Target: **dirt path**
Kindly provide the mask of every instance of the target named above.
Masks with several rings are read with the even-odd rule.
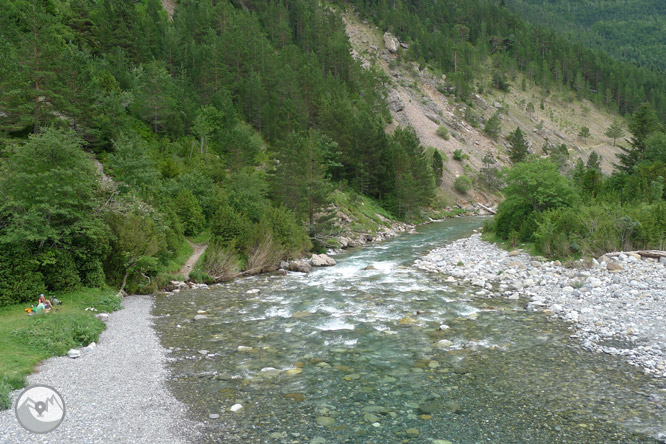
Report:
[[[207,244],[194,244],[188,240],[187,242],[193,247],[194,251],[188,260],[183,266],[179,272],[183,277],[183,281],[188,281],[190,273],[199,259],[203,254],[207,248]]]

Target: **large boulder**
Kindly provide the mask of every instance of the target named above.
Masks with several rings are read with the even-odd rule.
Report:
[[[387,50],[391,53],[396,53],[398,50],[399,43],[397,39],[390,34],[389,32],[385,32],[383,36],[385,46]]]
[[[313,254],[312,258],[310,260],[310,264],[315,267],[331,266],[336,265],[336,261],[332,258],[329,256],[325,254]]]
[[[312,267],[310,263],[306,260],[304,259],[300,259],[296,260],[293,260],[289,262],[289,270],[292,271],[305,273],[309,273],[312,271]]]

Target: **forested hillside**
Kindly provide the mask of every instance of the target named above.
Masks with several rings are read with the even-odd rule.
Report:
[[[524,132],[518,128],[507,137],[509,157],[514,166],[503,174],[505,200],[487,229],[514,246],[521,242],[531,242],[543,254],[564,258],[580,255],[599,255],[608,251],[649,248],[662,249],[666,248],[666,206],[664,189],[666,173],[666,135],[663,124],[666,119],[666,78],[663,73],[618,60],[604,52],[591,49],[548,28],[527,23],[499,3],[489,0],[473,0],[462,2],[451,0],[388,2],[381,0],[353,0],[353,4],[359,12],[382,28],[398,35],[409,49],[398,54],[423,66],[430,65],[444,72],[454,85],[456,98],[472,107],[476,94],[489,87],[507,92],[516,87],[517,72],[523,73],[523,91],[529,82],[541,88],[545,98],[552,89],[572,89],[582,99],[590,99],[598,106],[616,110],[627,116],[629,137],[621,143],[621,152],[614,161],[615,169],[610,176],[603,176],[598,155],[592,151],[585,162],[580,158],[572,169],[561,161],[560,154],[568,156],[567,145],[543,147],[547,157],[528,149]],[[615,141],[624,135],[622,125],[616,121],[606,130],[606,135]],[[485,121],[485,132],[491,135],[501,119],[494,117]],[[583,139],[590,136],[589,128],[582,126],[578,135]],[[491,81],[487,81],[484,66],[492,65]]]
[[[324,227],[332,189],[371,196],[397,218],[414,219],[433,194],[434,180],[416,136],[408,128],[387,136],[383,129],[389,117],[376,74],[362,70],[350,55],[350,46],[340,17],[327,8],[306,0],[227,2],[181,0],[171,19],[158,0],[123,2],[107,0],[12,0],[4,3],[0,21],[0,195],[0,304],[29,300],[39,292],[67,290],[76,286],[126,285],[130,291],[153,291],[159,282],[158,273],[185,249],[184,237],[210,231],[211,245],[205,257],[205,270],[216,277],[242,270],[259,270],[313,248],[311,240]]]
[[[504,0],[505,5],[528,21],[552,27],[557,30],[569,32],[587,46],[597,49],[601,49],[623,60],[655,68],[663,72],[666,68],[666,42],[664,38],[666,31],[666,3],[660,0],[632,0],[628,1],[606,0],[602,1],[582,0],[575,1],[561,0],[550,1],[534,0]]]
[[[547,90],[556,85],[565,85],[596,104],[618,111],[622,114],[630,114],[647,102],[656,110],[662,121],[666,119],[666,78],[662,73],[617,60],[606,53],[589,49],[579,42],[569,39],[550,28],[528,24],[504,7],[491,0],[471,0],[462,2],[451,0],[412,0],[400,2],[390,2],[382,0],[352,0],[351,2],[363,16],[370,18],[381,27],[397,34],[402,41],[408,42],[413,59],[423,64],[429,63],[445,72],[456,87],[456,95],[466,101],[479,85],[479,78],[486,73],[483,64],[490,56],[494,67],[493,84],[503,89],[508,86],[506,79],[518,70],[526,73],[528,79]]]

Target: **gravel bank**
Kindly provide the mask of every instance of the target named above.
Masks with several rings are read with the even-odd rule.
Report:
[[[13,409],[0,412],[0,443],[77,443],[155,443],[174,444],[192,442],[196,432],[196,426],[185,419],[185,406],[179,403],[167,390],[165,385],[167,376],[165,365],[167,357],[152,326],[151,310],[154,300],[149,296],[129,296],[123,302],[124,309],[110,315],[107,324],[107,330],[101,334],[98,347],[91,351],[83,351],[80,358],[57,357],[46,360],[28,379],[29,384],[40,383],[54,386],[64,398],[66,411],[64,422],[53,432],[43,435],[32,434],[23,429],[16,420]],[[18,396],[19,391],[13,393],[14,402]]]
[[[625,356],[630,363],[642,367],[645,373],[666,379],[666,265],[653,259],[641,259],[639,255],[625,254],[602,257],[587,268],[564,268],[557,262],[548,262],[519,251],[508,252],[482,240],[479,233],[433,251],[416,262],[415,266],[423,270],[446,274],[448,282],[472,286],[471,294],[480,297],[506,297],[512,299],[529,299],[526,306],[530,310],[542,310],[572,323],[575,333],[585,348],[593,351]]]

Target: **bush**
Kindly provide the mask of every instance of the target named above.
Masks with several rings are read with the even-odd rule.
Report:
[[[201,207],[193,194],[190,190],[182,189],[178,194],[174,202],[175,211],[179,217],[183,225],[184,230],[184,234],[192,236],[198,234],[203,228],[205,224],[205,219]]]
[[[42,262],[41,271],[47,284],[48,290],[53,291],[66,291],[74,289],[80,282],[80,278],[78,273],[76,264],[71,255],[64,251],[60,250],[49,250],[40,255],[40,262]]]
[[[38,263],[28,251],[3,245],[0,249],[0,306],[11,305],[31,301],[35,299],[36,295],[46,292],[46,286],[44,281],[44,277],[38,268]]]
[[[459,176],[455,181],[454,186],[457,191],[463,194],[465,194],[469,191],[470,191],[472,187],[472,183],[471,179],[466,176],[462,175],[464,176]]]
[[[461,162],[466,159],[469,159],[469,156],[467,154],[463,154],[462,150],[460,149],[458,149],[454,151],[453,155],[453,159],[457,161]]]
[[[221,247],[230,247],[234,248],[239,252],[243,250],[247,242],[247,237],[251,223],[244,215],[239,213],[229,206],[225,205],[218,209],[211,222],[211,233],[215,242]]]
[[[239,269],[238,259],[232,250],[223,246],[218,243],[212,243],[206,251],[203,261],[203,270],[199,272],[201,275],[190,276],[198,280],[206,281],[207,278],[213,281],[224,281],[229,280],[237,276]]]
[[[445,126],[441,125],[437,128],[436,134],[445,140],[449,140],[450,139],[450,135],[448,130]]]

